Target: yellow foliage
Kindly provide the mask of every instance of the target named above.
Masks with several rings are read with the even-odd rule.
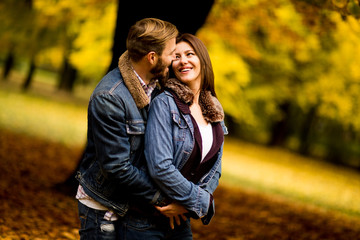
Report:
[[[332,0],[332,2],[336,7],[341,8],[345,7],[347,4],[348,0]]]
[[[257,59],[261,56],[257,51],[255,45],[251,40],[250,32],[249,29],[253,28],[253,23],[251,21],[256,15],[257,11],[253,9],[248,9],[256,3],[255,1],[243,2],[223,0],[216,2],[211,11],[203,28],[210,29],[215,32],[229,44],[242,56]]]
[[[59,12],[59,5],[56,3],[59,1],[51,0],[36,0],[33,2],[33,6],[35,10],[41,11],[42,14],[50,16],[56,16]]]
[[[206,43],[212,63],[214,72],[216,89],[218,97],[222,104],[225,112],[235,118],[236,120],[245,122],[251,125],[255,125],[256,123],[255,117],[252,115],[252,111],[250,106],[242,89],[250,83],[250,73],[247,65],[236,51],[232,51],[226,43],[214,32],[209,29],[205,28],[199,32],[199,38],[203,40]]]
[[[87,18],[86,22],[81,25],[78,35],[74,42],[74,49],[70,56],[70,61],[84,76],[97,79],[103,75],[110,63],[111,57],[111,50],[113,38],[113,33],[115,25],[116,13],[116,7],[115,2],[107,6],[104,12],[101,16],[94,16],[90,18]]]
[[[339,14],[333,14],[332,18],[337,24],[337,30],[334,37],[339,44],[337,49],[331,53],[331,59],[334,65],[342,75],[343,77],[347,76],[348,81],[353,81],[360,82],[360,70],[359,66],[360,58],[360,44],[359,46],[360,38],[360,24],[358,20],[351,16],[348,17],[346,21],[342,20]]]
[[[350,15],[347,20],[343,20],[338,13],[332,13],[332,19],[336,24],[336,30],[333,35],[338,46],[330,54],[330,60],[332,68],[319,79],[319,89],[321,89],[319,101],[320,99],[319,115],[327,117],[339,121],[345,126],[353,126],[359,130],[359,120],[360,116],[358,108],[360,103],[360,92],[355,90],[355,89],[359,90],[360,76],[360,71],[358,65],[360,58],[360,47],[358,43],[360,42],[360,22]]]
[[[58,69],[60,68],[63,61],[63,49],[59,47],[56,47],[52,48],[46,49],[38,54],[36,60],[37,64],[53,67],[53,68]]]
[[[61,46],[42,52],[38,58],[41,60],[49,59],[52,65],[58,65],[59,59],[65,56],[69,57],[71,63],[79,70],[80,74],[89,78],[98,78],[103,75],[109,65],[111,57],[111,49],[115,25],[117,1],[113,0],[99,1],[101,0],[81,0],[77,1],[67,0],[34,0],[34,9],[38,12],[39,18],[39,23],[48,27],[52,26],[57,29],[64,32],[59,35],[57,40]],[[62,53],[56,52],[52,49],[62,49]]]
[[[210,56],[213,64],[214,71],[216,78],[220,80],[226,78],[233,81],[234,85],[241,87],[245,87],[249,83],[250,79],[250,74],[246,63],[242,59],[236,52],[232,51],[226,47],[224,43],[218,38],[213,41],[208,47]],[[228,89],[231,91],[235,91]]]
[[[307,62],[311,60],[312,58],[313,53],[320,50],[321,47],[320,44],[318,37],[314,34],[309,33],[304,41],[301,41],[297,42],[297,46],[295,50],[295,57],[297,61],[302,62]]]
[[[351,127],[357,131],[360,130],[360,112],[359,108],[360,104],[360,72],[359,68],[360,56],[360,22],[352,16],[348,16],[345,20],[336,12],[328,12],[331,20],[335,26],[333,30],[328,32],[332,42],[332,49],[325,51],[315,45],[319,43],[314,44],[314,52],[317,53],[318,61],[323,60],[325,62],[316,62],[311,77],[305,80],[296,97],[296,101],[306,112],[309,107],[317,107],[317,116],[337,122],[345,128]],[[329,41],[326,37],[322,41]]]
[[[296,33],[300,36],[304,36],[307,32],[305,27],[302,23],[302,19],[300,14],[296,12],[296,11],[294,7],[290,1],[283,1],[279,7],[273,9],[275,16],[276,14],[278,24],[281,25],[285,26],[290,29]]]
[[[351,116],[352,112],[352,106],[351,99],[344,97],[340,96],[338,93],[334,92],[327,92],[327,94],[322,96],[322,100],[321,98],[322,103],[319,108],[319,114],[326,117],[330,119],[346,119],[346,118]]]

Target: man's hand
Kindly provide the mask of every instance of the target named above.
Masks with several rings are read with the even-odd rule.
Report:
[[[171,229],[174,229],[174,219],[176,223],[178,225],[180,225],[181,224],[180,219],[181,217],[185,222],[187,218],[186,217],[184,214],[188,212],[186,208],[181,205],[177,203],[174,202],[164,207],[155,206],[158,211],[162,214],[169,218],[170,222],[170,225]]]

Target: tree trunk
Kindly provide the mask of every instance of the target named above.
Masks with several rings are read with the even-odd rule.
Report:
[[[316,115],[316,111],[317,107],[315,106],[311,108],[307,114],[303,124],[302,129],[300,135],[300,142],[299,153],[304,155],[308,155],[309,154],[310,146],[310,135],[312,126]]]
[[[268,144],[270,146],[280,146],[284,145],[288,135],[288,130],[290,110],[290,105],[292,105],[288,102],[281,104],[280,107],[284,117],[279,121],[275,123],[274,124],[272,129],[271,138]]]
[[[8,79],[9,74],[12,69],[14,65],[14,56],[13,51],[10,51],[7,56],[5,60],[3,75],[3,79],[4,81]]]
[[[63,62],[63,66],[60,74],[58,88],[60,90],[64,90],[68,92],[72,92],[76,78],[77,74],[77,70],[71,65],[66,57],[65,57]]]
[[[326,134],[327,135],[326,140],[327,154],[325,157],[326,160],[331,163],[337,165],[347,165],[346,158],[350,156],[352,154],[350,146],[352,142],[344,136],[346,136],[346,134],[345,129],[339,124],[335,122],[331,121],[329,121],[327,125],[328,130]]]
[[[36,67],[34,58],[32,58],[30,64],[30,65],[27,76],[22,86],[22,90],[25,91],[26,91],[30,88],[33,78],[33,77]]]

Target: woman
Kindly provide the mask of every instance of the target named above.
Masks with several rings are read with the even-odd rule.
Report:
[[[216,96],[214,86],[214,76],[209,55],[203,43],[196,36],[189,34],[184,34],[178,38],[175,52],[176,58],[172,64],[172,70],[175,77],[168,80],[165,85],[165,91],[154,99],[150,107],[145,137],[145,154],[150,175],[162,190],[174,203],[164,207],[156,207],[160,212],[170,218],[171,225],[173,225],[173,217],[178,221],[177,215],[187,212],[186,216],[201,219],[204,224],[208,224],[214,214],[214,201],[212,195],[216,188],[221,174],[221,161],[224,139],[224,135],[227,131],[224,125],[224,115],[222,107]],[[191,234],[191,228],[188,220],[182,222],[181,227],[187,229],[190,235],[187,239],[192,239]]]

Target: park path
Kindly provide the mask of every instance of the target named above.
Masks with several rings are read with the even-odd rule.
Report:
[[[0,240],[57,239],[78,239],[77,229],[78,225],[76,201],[73,196],[62,193],[55,188],[56,184],[61,182],[71,173],[79,158],[82,149],[76,149],[22,135],[0,130],[0,232]],[[341,215],[286,201],[281,199],[247,191],[237,188],[220,185],[214,196],[216,200],[216,214],[210,225],[203,227],[199,221],[193,221],[194,239],[221,240],[249,239],[290,240],[353,240],[360,239],[360,219],[346,217]]]

